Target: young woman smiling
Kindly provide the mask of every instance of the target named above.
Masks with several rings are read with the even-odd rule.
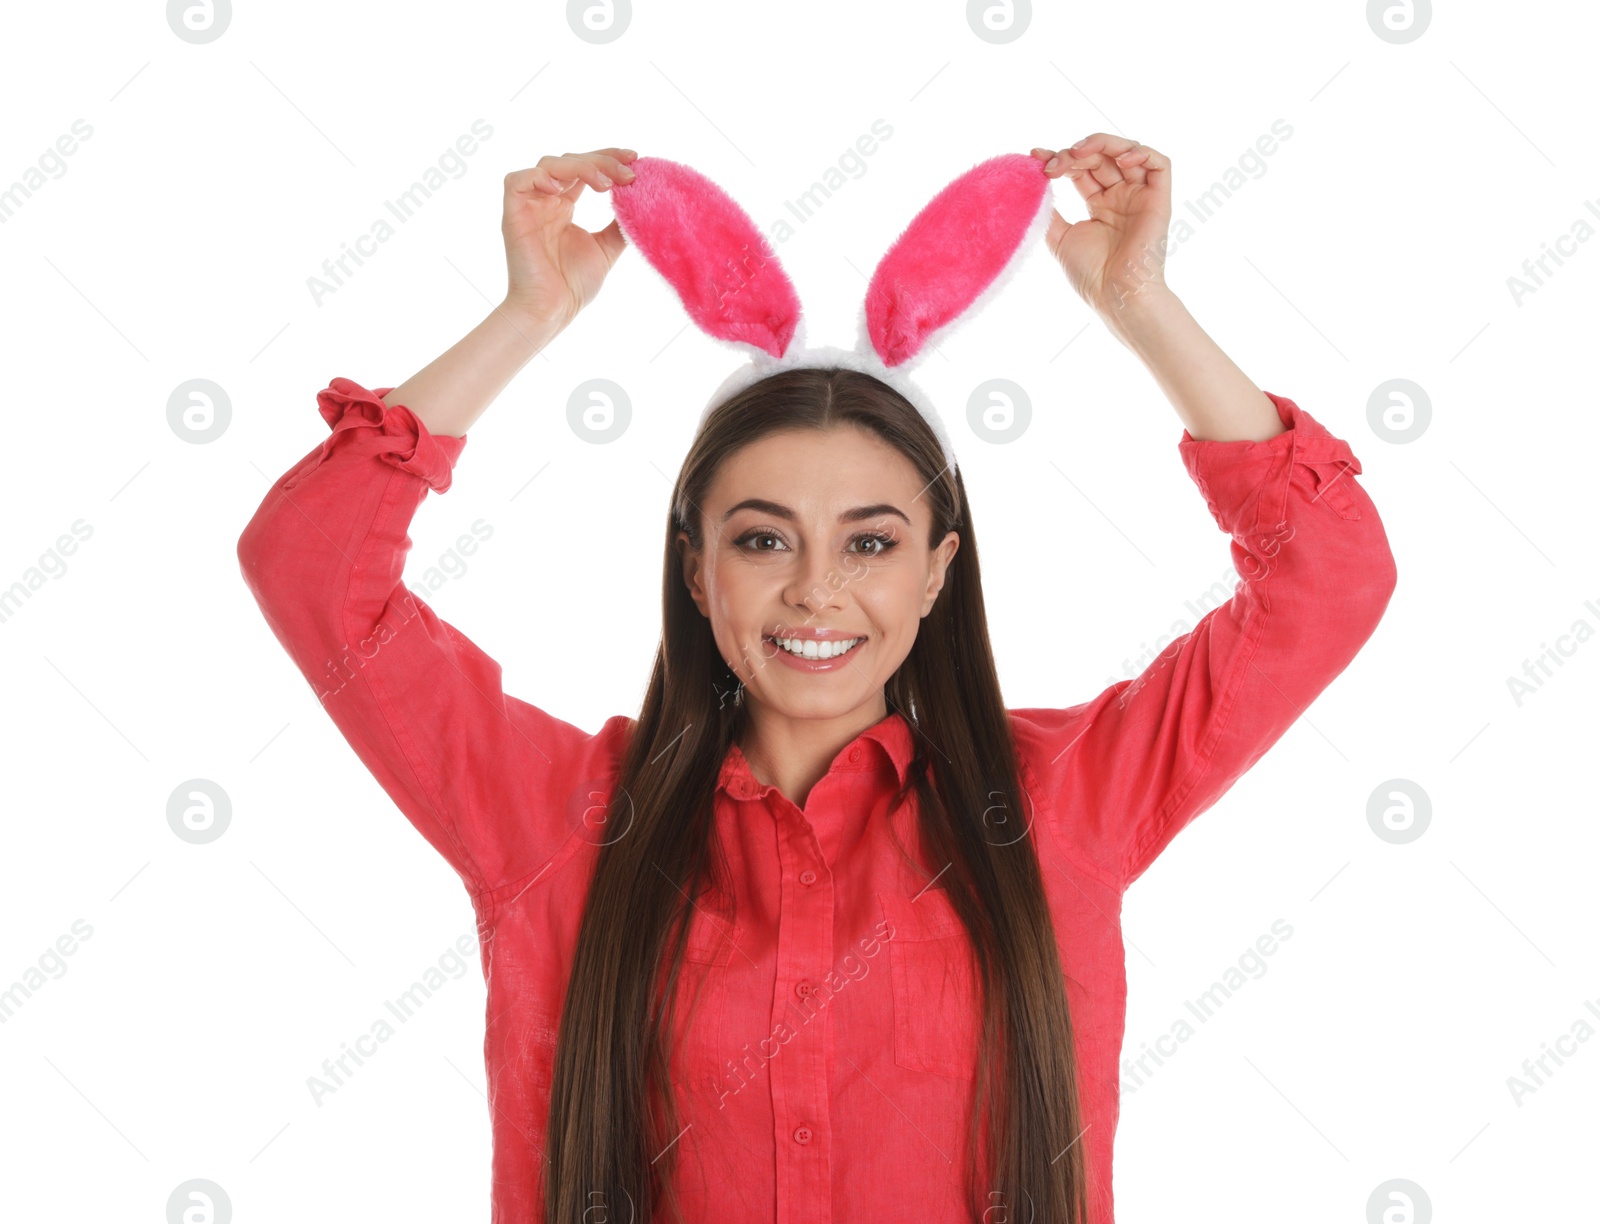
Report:
[[[1217,800],[1349,663],[1377,626],[1395,585],[1395,562],[1351,449],[1289,399],[1263,392],[1212,342],[1164,282],[1161,257],[1171,213],[1170,161],[1156,150],[1100,132],[1065,150],[1033,149],[1047,175],[1072,179],[1090,215],[1073,225],[1052,211],[1046,240],[1072,286],[1151,372],[1183,422],[1178,454],[1230,544],[1240,584],[1142,673],[1068,709],[1005,709],[988,641],[972,508],[927,419],[884,382],[854,369],[789,369],[739,392],[705,418],[676,477],[663,549],[663,636],[641,710],[589,733],[504,692],[497,663],[402,584],[408,525],[427,491],[446,492],[467,431],[526,361],[579,316],[628,244],[616,222],[593,234],[571,223],[577,195],[630,183],[636,154],[623,148],[547,157],[505,179],[506,299],[457,345],[393,390],[336,378],[317,398],[331,435],[276,482],[238,542],[243,573],[271,627],[362,761],[467,885],[478,919],[488,991],[485,1049],[493,1117],[495,1222],[591,1218],[770,1221],[998,1219],[1108,1224],[1126,983],[1119,919],[1122,894],[1182,828]]]

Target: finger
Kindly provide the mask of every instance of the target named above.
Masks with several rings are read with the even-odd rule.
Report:
[[[1077,160],[1088,160],[1097,156],[1100,160],[1091,162],[1089,169],[1102,187],[1108,187],[1125,179],[1142,185],[1144,179],[1135,169],[1141,164],[1139,159],[1129,155],[1145,147],[1130,138],[1099,132],[1085,138],[1064,152]]]
[[[592,151],[591,155],[607,157],[620,164],[630,163],[637,159],[638,155],[634,150],[618,147],[610,147]]]
[[[1146,166],[1148,150],[1143,146],[1134,143],[1130,148],[1114,157],[1112,161],[1127,182],[1142,186],[1146,183]]]
[[[530,167],[511,172],[505,176],[504,183],[507,194],[519,194],[534,190],[554,190],[553,185],[547,174],[540,167]]]
[[[1123,176],[1114,163],[1099,153],[1091,153],[1067,162],[1066,176],[1071,178],[1082,196],[1086,199],[1104,189],[1123,181]]]
[[[593,165],[608,182],[598,186],[606,187],[616,183],[631,181],[637,175],[628,163],[637,159],[637,154],[631,150],[616,147],[594,150],[580,154],[568,153],[563,155],[563,159]],[[584,175],[584,180],[595,186],[596,182]]]
[[[582,156],[589,158],[615,183],[631,182],[636,173],[628,163],[636,159],[638,155],[631,150],[612,148],[596,150]]]
[[[609,188],[613,181],[591,154],[565,154],[558,157],[549,155],[540,159],[537,165],[554,178],[564,182],[575,178],[579,179],[598,192]]]
[[[1112,159],[1138,143],[1126,137],[1102,132],[1097,132],[1081,140],[1064,152],[1080,156],[1090,153],[1103,153]]]
[[[572,195],[582,184],[584,180],[575,176],[558,176],[542,163],[538,165],[510,173],[505,178],[505,188],[508,195],[537,193],[551,196]]]
[[[1171,182],[1171,161],[1158,151],[1141,145],[1139,151],[1143,155],[1140,163],[1143,167],[1145,184],[1157,190],[1165,195],[1170,196]]]
[[[1092,194],[1100,189],[1099,184],[1085,174],[1089,162],[1079,160],[1070,149],[1053,150],[1042,147],[1031,150],[1032,155],[1041,159],[1047,176],[1051,178],[1067,177],[1072,179],[1080,186],[1080,194]]]
[[[1039,147],[1031,150],[1031,154],[1042,161],[1047,175],[1052,178],[1064,176],[1067,172],[1069,162],[1074,158],[1068,149],[1057,150],[1046,147]]]
[[[1066,167],[1061,171],[1073,184],[1081,198],[1087,201],[1100,193],[1103,189],[1101,185],[1088,169],[1081,166],[1073,167],[1064,163]]]
[[[1052,178],[1068,174],[1076,164],[1083,168],[1096,164],[1095,158],[1102,152],[1091,143],[1099,144],[1099,137],[1090,137],[1074,146],[1057,150],[1041,147],[1031,150],[1032,155],[1043,160],[1046,171]],[[1115,158],[1108,157],[1107,161],[1114,164]]]
[[[547,189],[548,193],[570,201],[580,194],[585,185],[585,181],[582,177],[562,178],[546,175]]]

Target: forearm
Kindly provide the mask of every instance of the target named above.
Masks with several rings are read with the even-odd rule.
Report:
[[[1269,397],[1252,382],[1200,326],[1176,295],[1163,286],[1152,285],[1101,312],[1101,317],[1113,334],[1147,366],[1194,439],[1216,441],[1262,441],[1284,431],[1283,425]]]
[[[501,304],[450,349],[382,397],[387,406],[403,405],[411,410],[433,435],[461,437],[495,399],[522,367],[560,332],[560,327],[513,310]]]

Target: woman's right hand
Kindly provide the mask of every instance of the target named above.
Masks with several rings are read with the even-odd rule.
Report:
[[[574,203],[586,184],[595,190],[607,190],[615,183],[630,183],[635,174],[628,164],[638,157],[632,149],[608,148],[580,154],[545,155],[535,166],[506,175],[502,229],[506,248],[508,279],[505,307],[535,322],[563,328],[596,296],[607,273],[627,244],[615,219],[597,233],[572,224]]]

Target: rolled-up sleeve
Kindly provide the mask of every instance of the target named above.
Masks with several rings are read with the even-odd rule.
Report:
[[[1292,401],[1268,392],[1286,430],[1261,442],[1196,440],[1184,429],[1179,454],[1219,528],[1230,536],[1232,562],[1240,578],[1231,597],[1169,646],[1134,679],[1114,683],[1089,702],[1068,708],[1012,710],[1013,727],[1061,849],[1124,888],[1140,875],[1187,824],[1217,801],[1278,739],[1352,660],[1376,629],[1396,584],[1396,565],[1377,510],[1356,477],[1363,469],[1349,447]]]
[[[397,806],[478,897],[558,866],[572,839],[599,818],[589,808],[619,759],[632,720],[618,714],[592,735],[504,692],[499,665],[402,582],[411,519],[428,491],[447,492],[466,437],[434,436],[407,407],[382,402],[390,387],[373,390],[337,377],[316,398],[331,434],[273,484],[237,543],[241,571],[268,624],[343,736]]]

